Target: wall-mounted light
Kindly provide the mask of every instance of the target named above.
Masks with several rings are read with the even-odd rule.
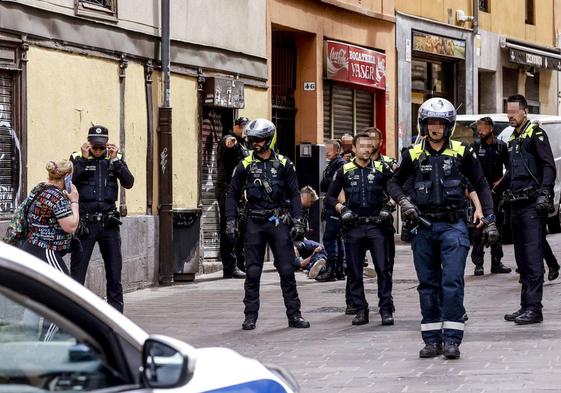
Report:
[[[456,10],[456,19],[458,23],[464,23],[469,21],[470,22],[474,21],[474,16],[466,15],[464,11],[462,10]]]

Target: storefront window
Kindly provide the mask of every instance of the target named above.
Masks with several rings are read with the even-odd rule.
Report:
[[[415,59],[411,62],[412,84],[412,94],[411,98],[412,112],[412,135],[414,140],[417,134],[417,119],[416,115],[421,104],[426,100],[433,97],[442,97],[454,102],[454,62],[441,62],[433,60]]]

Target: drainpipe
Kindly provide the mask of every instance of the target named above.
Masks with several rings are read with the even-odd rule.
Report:
[[[121,61],[119,65],[120,96],[120,127],[119,131],[120,139],[120,146],[124,156],[126,149],[126,135],[125,110],[126,88],[126,69],[128,66],[128,61],[125,56],[126,55],[121,55]],[[119,210],[121,217],[127,216],[126,192],[124,187],[120,186],[119,198],[120,202],[119,206]]]
[[[161,0],[161,51],[162,69],[164,81],[164,100],[163,105],[159,107],[158,132],[159,175],[158,180],[159,202],[159,284],[164,285],[171,285],[173,281],[174,266],[173,253],[172,189],[172,109],[170,105],[170,0]]]
[[[147,143],[146,166],[147,170],[146,179],[147,184],[146,197],[147,204],[146,207],[146,215],[153,215],[153,178],[154,180],[153,165],[154,139],[153,130],[153,103],[152,80],[153,65],[151,60],[148,60],[145,66],[145,88],[146,102],[147,124]]]

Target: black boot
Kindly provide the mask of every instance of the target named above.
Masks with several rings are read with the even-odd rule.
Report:
[[[500,273],[498,274],[505,273],[511,273],[512,269],[502,264],[500,258],[498,258],[492,257],[491,273],[495,273],[493,274]]]
[[[297,315],[297,316],[290,317],[288,320],[288,325],[289,327],[298,328],[307,328],[311,327],[309,321],[305,320],[301,315]]]
[[[394,325],[394,321],[393,314],[391,310],[380,310],[381,319],[382,321],[382,325],[386,326],[393,325]]]
[[[358,311],[355,317],[352,321],[352,325],[361,325],[368,324],[369,322],[369,310],[367,309],[363,309]]]
[[[558,278],[559,276],[560,267],[558,264],[557,267],[549,268],[548,275],[548,281],[552,281]]]
[[[474,276],[480,276],[484,275],[484,270],[483,265],[476,265],[474,269]]]
[[[335,271],[333,264],[328,262],[328,264],[325,270],[316,277],[316,281],[323,282],[334,281],[336,280]]]
[[[442,352],[442,344],[440,343],[426,343],[425,347],[420,350],[419,355],[420,358],[433,358],[438,356],[443,353]]]
[[[519,325],[524,325],[528,324],[541,323],[543,320],[543,316],[541,311],[527,310],[526,311],[514,319],[514,322]]]
[[[229,278],[244,279],[246,278],[246,274],[237,267],[235,267],[232,271],[226,272],[223,273],[223,278]]]
[[[504,319],[507,321],[512,322],[519,316],[523,314],[525,310],[521,308],[521,309],[518,310],[512,313],[504,315]]]
[[[257,317],[253,316],[246,316],[244,321],[242,324],[242,329],[245,330],[254,330],[256,327],[256,323]]]
[[[460,359],[460,354],[459,345],[460,344],[448,342],[450,343],[445,343],[444,346],[443,354],[446,359]]]

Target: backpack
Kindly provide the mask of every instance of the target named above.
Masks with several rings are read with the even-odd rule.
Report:
[[[26,198],[16,209],[3,239],[4,242],[12,245],[17,246],[27,238],[27,218],[28,212],[31,206],[47,187],[43,184],[40,184],[32,189],[30,193]]]

